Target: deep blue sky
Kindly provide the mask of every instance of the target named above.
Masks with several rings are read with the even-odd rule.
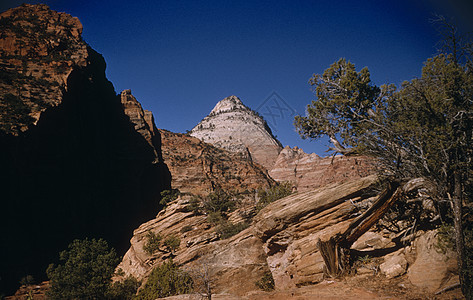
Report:
[[[145,108],[153,112],[158,127],[177,132],[189,130],[205,117],[219,100],[235,94],[248,106],[264,115],[270,110],[275,115],[274,103],[265,101],[274,91],[281,97],[276,100],[299,114],[304,114],[306,105],[314,98],[307,81],[313,73],[322,73],[332,63],[343,56],[360,68],[368,66],[375,84],[392,83],[397,85],[420,75],[423,62],[436,53],[436,44],[439,38],[435,29],[429,22],[435,12],[467,20],[472,11],[468,1],[436,1],[432,0],[354,1],[181,1],[68,1],[39,1],[48,4],[52,9],[69,13],[79,18],[84,26],[83,36],[86,42],[103,55],[107,63],[107,75],[118,93],[129,88]],[[288,110],[273,119],[267,115],[273,130],[283,145],[298,146],[324,156],[328,141],[302,141],[292,126],[292,118]],[[0,6],[1,10],[19,5],[22,1],[8,1]]]

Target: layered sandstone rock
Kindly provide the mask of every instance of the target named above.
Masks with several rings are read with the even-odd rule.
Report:
[[[131,90],[125,90],[121,92],[120,98],[122,106],[125,113],[129,118],[131,123],[133,123],[135,131],[139,133],[148,143],[154,150],[157,159],[162,161],[161,150],[161,139],[159,131],[157,130],[152,112],[143,109],[141,105],[136,98],[132,95]]]
[[[336,234],[344,231],[359,211],[358,204],[364,201],[369,201],[372,194],[370,190],[376,182],[375,175],[341,184],[335,184],[303,193],[297,193],[272,203],[264,208],[255,218],[254,228],[256,235],[262,239],[267,257],[268,264],[278,289],[286,289],[321,282],[324,277],[324,263],[317,247],[318,239],[326,240]]]
[[[287,145],[280,153],[273,167],[269,171],[270,176],[277,181],[287,181],[292,182],[298,191],[306,191],[337,182],[342,183],[350,180],[367,176],[374,173],[374,168],[372,162],[369,158],[360,156],[348,156],[320,157],[314,153],[308,154],[298,147],[291,148]]]
[[[264,272],[268,270],[261,240],[253,235],[251,230],[247,229],[226,240],[219,240],[214,228],[209,225],[205,215],[197,215],[186,209],[189,199],[185,197],[177,200],[158,214],[156,218],[142,225],[135,231],[131,242],[131,246],[118,267],[124,271],[125,276],[132,275],[141,280],[145,279],[154,267],[161,264],[170,257],[184,269],[192,274],[208,271],[211,278],[214,293],[226,293],[234,295],[243,295],[250,291],[255,290],[255,282],[261,278]],[[180,246],[172,253],[163,249],[159,250],[151,255],[143,250],[148,232],[159,234],[164,238],[173,235],[180,239]]]
[[[213,276],[215,293],[228,293],[236,295],[243,295],[248,292],[257,289],[254,283],[261,278],[265,271],[271,269],[278,290],[320,281],[323,276],[323,263],[315,244],[318,237],[329,236],[343,229],[358,210],[353,204],[363,200],[369,196],[368,192],[375,181],[375,176],[342,185],[334,185],[310,192],[292,195],[277,201],[263,209],[254,219],[252,226],[233,237],[225,240],[219,240],[214,228],[209,225],[205,215],[196,215],[186,209],[189,200],[185,198],[178,199],[158,215],[155,219],[140,226],[134,233],[130,248],[119,266],[125,273],[143,279],[151,272],[152,268],[171,257],[185,269],[191,270],[197,268],[208,267]],[[158,251],[152,255],[147,254],[143,249],[148,231],[160,234],[164,237],[171,235],[177,235],[181,241],[179,249],[172,254],[165,251]],[[242,212],[237,210],[232,214],[238,214]]]
[[[217,147],[246,155],[269,170],[271,169],[282,147],[279,141],[273,136],[271,131],[264,119],[255,112],[243,104],[239,98],[235,96],[230,96],[218,102],[210,114],[191,130],[190,135],[196,137],[205,142],[212,144]]]
[[[79,20],[65,13],[61,13],[50,10],[47,5],[33,5],[25,4],[20,7],[9,10],[0,15],[0,28],[2,33],[0,37],[0,71],[2,75],[0,79],[0,94],[4,100],[0,102],[0,129],[8,133],[17,134],[38,121],[42,112],[61,103],[64,91],[67,90],[67,80],[73,69],[77,67],[86,67],[94,58],[95,52],[81,39],[82,26]],[[20,115],[28,113],[29,117]]]
[[[434,230],[418,236],[415,241],[413,246],[416,256],[415,260],[408,271],[408,277],[411,283],[418,287],[423,288],[431,292],[434,292],[442,288],[459,282],[458,271],[458,266],[455,252],[453,250],[446,247],[440,247],[438,232]]]
[[[228,240],[219,240],[214,228],[207,223],[205,215],[197,215],[185,208],[190,201],[184,197],[177,200],[158,215],[156,219],[142,225],[134,233],[130,248],[119,267],[129,274],[145,280],[152,269],[171,257],[184,269],[191,272],[204,268],[211,274],[213,292],[219,296],[230,299],[242,297],[246,299],[271,298],[300,292],[299,288],[312,286],[316,296],[318,289],[323,290],[326,277],[324,262],[317,245],[318,240],[326,241],[337,234],[343,232],[376,199],[377,176],[372,175],[361,179],[354,179],[345,183],[336,183],[306,192],[296,193],[272,203],[261,210],[253,219],[251,226]],[[355,269],[360,278],[368,278],[373,280],[388,279],[401,276],[408,270],[408,276],[401,277],[402,286],[413,284],[429,290],[417,290],[424,297],[431,297],[431,293],[455,280],[455,260],[449,260],[450,254],[433,253],[435,246],[435,232],[419,233],[414,245],[400,244],[397,235],[388,232],[368,231],[351,247],[359,257],[375,257],[371,260],[356,265]],[[179,248],[173,253],[160,250],[151,255],[142,250],[146,242],[146,236],[150,231],[165,236],[176,235],[181,241]],[[260,294],[254,284],[268,269],[274,279],[276,291],[270,294]],[[311,299],[310,295],[304,295],[299,299]],[[183,299],[192,299],[192,295],[179,297]],[[237,210],[234,214],[242,213]]]
[[[200,195],[206,195],[219,187],[227,191],[245,192],[268,187],[274,183],[265,170],[260,166],[247,159],[241,154],[224,150],[203,142],[197,138],[182,134],[174,133],[164,130],[160,130],[162,138],[162,144],[163,158],[170,170],[172,175],[172,187],[178,189],[182,192]]]

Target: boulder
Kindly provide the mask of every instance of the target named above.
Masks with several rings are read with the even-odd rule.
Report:
[[[406,271],[407,265],[407,261],[403,252],[403,249],[401,249],[396,252],[389,255],[385,257],[385,262],[381,264],[379,268],[380,268],[381,273],[385,275],[388,278],[393,278],[401,275],[405,273]]]
[[[452,278],[458,277],[458,269],[456,255],[451,249],[443,249],[438,246],[438,232],[434,230],[432,231],[428,231],[420,236],[415,240],[414,245],[417,255],[415,262],[410,267],[407,274],[410,281],[415,286],[426,289],[430,292],[433,292],[445,286],[447,282],[452,281]]]
[[[356,250],[363,251],[368,251],[378,249],[382,249],[390,247],[395,246],[395,245],[390,239],[385,237],[379,232],[368,231],[364,234],[355,242],[353,244],[351,248]]]

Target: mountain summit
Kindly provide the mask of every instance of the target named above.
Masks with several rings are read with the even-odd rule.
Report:
[[[261,116],[243,104],[241,100],[237,97],[232,95],[218,102],[209,115],[190,131],[190,135],[200,139],[217,147],[234,152],[241,153],[270,170],[274,164],[282,148],[281,144],[273,135],[270,128]]]

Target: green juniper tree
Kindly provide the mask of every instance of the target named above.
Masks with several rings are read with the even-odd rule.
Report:
[[[106,299],[108,290],[111,283],[111,278],[118,263],[119,259],[115,251],[109,247],[106,241],[93,239],[91,240],[86,239],[84,240],[75,240],[69,245],[68,250],[60,252],[60,259],[61,263],[57,265],[51,264],[46,271],[51,284],[51,288],[48,292],[48,297],[52,299]]]
[[[462,290],[467,297],[472,297],[471,251],[465,248],[463,229],[467,222],[463,222],[463,203],[471,203],[472,182],[473,126],[473,66],[471,58],[472,50],[471,44],[459,38],[456,29],[442,19],[445,44],[441,53],[425,62],[421,77],[404,83],[398,90],[392,85],[376,86],[371,82],[369,70],[365,68],[358,72],[353,64],[345,59],[341,59],[333,64],[321,75],[314,75],[309,82],[315,89],[316,98],[307,108],[306,116],[296,116],[295,125],[301,137],[317,139],[328,135],[333,145],[332,150],[346,154],[359,153],[377,158],[381,175],[390,177],[400,182],[419,177],[426,179],[436,189],[430,193],[441,203],[450,203],[455,231],[456,250],[458,257]],[[442,217],[446,219],[450,207],[444,205]]]

